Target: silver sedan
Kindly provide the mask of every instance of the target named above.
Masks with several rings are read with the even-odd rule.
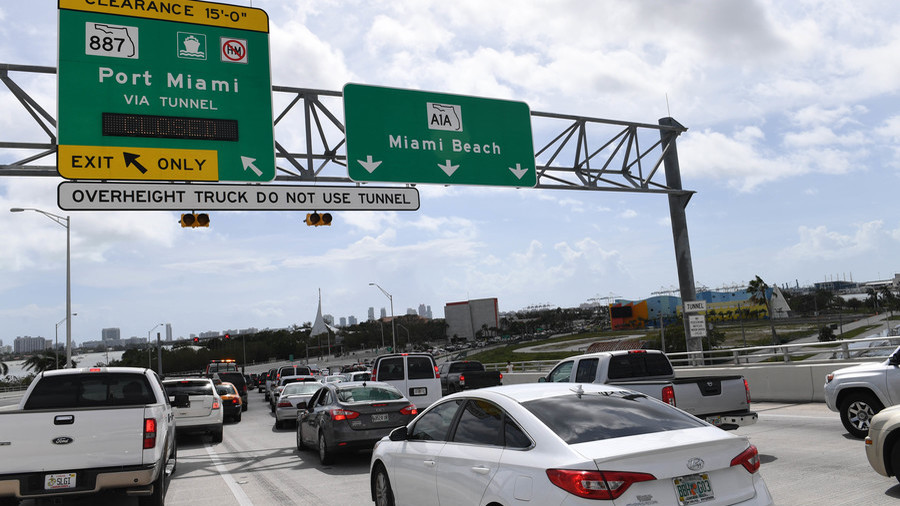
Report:
[[[300,382],[290,383],[284,386],[279,395],[275,404],[275,428],[281,428],[287,423],[291,423],[297,421],[298,409],[305,409],[309,400],[324,384],[318,382],[306,381]]]

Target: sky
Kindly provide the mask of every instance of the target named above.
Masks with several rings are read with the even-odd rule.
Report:
[[[712,289],[743,285],[758,275],[770,284],[800,286],[828,280],[867,281],[892,278],[900,269],[899,157],[900,15],[893,2],[720,0],[656,1],[346,1],[254,0],[251,6],[268,12],[272,85],[339,91],[347,82],[526,102],[531,110],[653,124],[668,115],[689,129],[677,139],[683,187],[695,192],[686,209],[695,282]],[[176,211],[61,211],[56,202],[59,178],[0,176],[0,340],[9,345],[18,336],[52,337],[65,313],[65,229],[38,213],[6,213],[10,207],[31,207],[71,217],[73,340],[99,340],[102,328],[120,327],[122,337],[144,336],[160,322],[171,323],[175,338],[208,331],[282,327],[314,321],[320,295],[324,314],[366,320],[368,307],[390,311],[390,300],[370,282],[391,293],[395,315],[425,303],[440,318],[446,303],[496,297],[502,312],[534,306],[573,307],[592,300],[641,299],[679,286],[666,195],[419,184],[419,210],[335,212],[331,227],[306,227],[303,213],[279,211],[213,211],[209,228],[183,229]],[[57,1],[0,2],[0,63],[56,66]],[[0,87],[0,141],[43,141],[43,137],[7,89]],[[43,106],[55,112],[56,80],[18,75]],[[298,134],[288,126],[275,128],[276,141],[290,141]],[[0,161],[8,163],[22,156],[0,149]]]

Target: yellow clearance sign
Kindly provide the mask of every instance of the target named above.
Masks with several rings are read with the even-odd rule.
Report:
[[[264,10],[232,5],[192,0],[59,0],[59,8],[72,10],[120,15],[187,23],[255,31],[268,33],[268,17]]]
[[[66,168],[64,176],[71,179],[119,179],[201,181],[219,181],[218,160],[218,152],[214,150],[179,149],[136,147],[58,145],[59,169]]]

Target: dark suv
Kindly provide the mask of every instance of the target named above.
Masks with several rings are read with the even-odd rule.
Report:
[[[218,372],[213,375],[213,379],[217,378],[223,382],[228,382],[233,384],[238,390],[240,394],[242,402],[242,411],[246,411],[249,405],[248,398],[248,387],[243,374],[239,372]]]

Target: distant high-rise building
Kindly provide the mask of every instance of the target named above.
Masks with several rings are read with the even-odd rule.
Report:
[[[371,321],[375,319],[375,316],[374,307],[369,307],[368,310],[368,321]]]
[[[347,318],[345,317],[340,317],[339,322],[340,322],[339,325],[341,327],[346,327],[347,325]]]
[[[334,319],[333,315],[328,314],[324,314],[323,316],[323,320],[328,324],[333,326],[334,324]]]
[[[428,304],[426,311],[426,317],[429,319],[433,319],[433,315],[431,306],[429,305]]]
[[[120,328],[105,328],[101,330],[101,341],[118,341],[121,337],[120,332]]]
[[[426,308],[425,304],[420,304],[418,307],[418,316],[422,317],[426,317]]]
[[[171,342],[172,340],[172,327],[170,323],[166,323],[165,326],[165,337],[166,335],[165,341],[167,342]]]
[[[37,337],[25,336],[23,337],[17,337],[14,341],[14,353],[30,353],[50,348],[53,342],[42,337]]]
[[[351,316],[348,317],[348,324],[351,326],[357,325],[358,323],[358,321],[356,317],[351,315]]]
[[[417,315],[417,312],[415,308],[407,308],[407,310],[406,314],[409,315],[413,315],[413,316]]]
[[[387,317],[386,309],[383,306],[380,311],[380,318],[383,319]]]

